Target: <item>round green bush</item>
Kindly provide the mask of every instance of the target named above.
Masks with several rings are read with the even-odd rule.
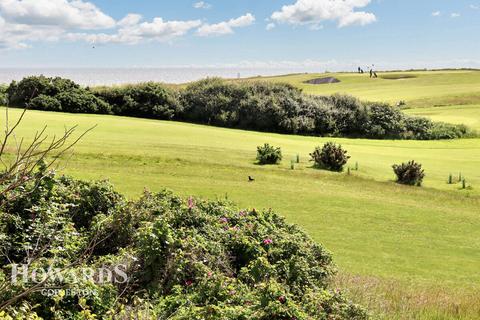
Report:
[[[347,155],[347,151],[343,149],[341,145],[338,145],[332,142],[327,142],[322,148],[318,147],[311,153],[310,152],[311,159],[314,163],[315,167],[332,171],[340,172],[343,171],[344,165],[347,163],[350,156]]]
[[[257,149],[257,157],[258,163],[263,165],[268,164],[275,164],[279,163],[282,159],[282,157],[281,148],[272,146],[267,143],[266,143],[262,146],[258,146]]]
[[[399,165],[393,165],[392,167],[397,178],[397,182],[401,184],[421,186],[423,180],[425,176],[424,170],[422,169],[422,165],[413,160],[406,163],[403,163]]]

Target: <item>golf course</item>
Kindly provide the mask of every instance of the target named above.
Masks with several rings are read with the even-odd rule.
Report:
[[[426,141],[414,140],[376,140],[304,136],[247,131],[186,123],[106,115],[76,114],[29,110],[16,133],[17,137],[32,137],[35,131],[46,125],[49,135],[61,134],[65,126],[78,125],[77,133],[96,125],[76,146],[74,154],[62,159],[57,171],[84,180],[108,179],[118,191],[135,200],[145,188],[154,191],[169,189],[185,197],[196,196],[208,199],[229,199],[242,208],[270,208],[298,225],[332,253],[339,270],[336,286],[347,291],[354,301],[364,305],[376,316],[386,319],[474,319],[480,317],[480,138]],[[312,95],[350,94],[364,101],[386,102],[396,106],[398,102],[405,113],[429,118],[435,121],[467,125],[470,129],[480,131],[480,72],[470,70],[446,71],[380,72],[378,78],[372,79],[366,74],[341,73],[331,74],[303,74],[264,78],[253,78],[248,81],[264,80],[289,83]],[[314,149],[329,141],[340,143],[349,153],[348,172],[334,173],[313,168],[309,155]],[[414,160],[422,164],[426,175],[421,188],[396,184],[392,165]],[[263,166],[256,164],[256,147],[265,143],[281,147],[283,155],[282,164]],[[339,83],[307,84],[308,80],[333,76]],[[18,117],[22,110],[10,108],[10,118]],[[254,182],[248,182],[248,176],[254,177]]]

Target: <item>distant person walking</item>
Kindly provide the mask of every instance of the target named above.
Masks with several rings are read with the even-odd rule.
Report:
[[[370,78],[378,78],[378,76],[375,70],[375,66],[373,63],[372,66],[370,68]]]

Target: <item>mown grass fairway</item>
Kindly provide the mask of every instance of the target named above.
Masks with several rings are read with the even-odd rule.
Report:
[[[312,236],[333,251],[340,266],[349,272],[417,280],[469,284],[473,279],[480,280],[477,269],[480,258],[480,222],[478,217],[480,182],[480,141],[475,139],[427,142],[333,139],[343,144],[352,156],[350,167],[358,161],[360,170],[351,176],[312,169],[307,155],[315,146],[332,139],[270,134],[225,129],[171,122],[106,116],[78,115],[29,111],[19,133],[28,136],[42,123],[48,123],[51,129],[58,132],[66,124],[79,124],[82,129],[97,123],[98,127],[77,146],[75,156],[67,163],[64,171],[80,178],[93,179],[110,178],[119,190],[131,197],[138,196],[145,186],[154,191],[166,187],[187,195],[198,195],[206,197],[228,197],[244,206],[271,207],[307,229]],[[427,174],[424,188],[405,187],[394,184],[391,164],[413,158],[424,164]],[[256,146],[264,142],[283,147],[285,158],[281,166],[259,166],[254,163]],[[460,184],[449,185],[445,182],[450,173],[462,172],[472,186],[473,190],[460,190]],[[289,170],[290,161],[299,152],[302,161],[296,170]],[[255,176],[257,182],[247,183],[247,175]]]
[[[363,74],[353,73],[339,73],[303,74],[264,78],[272,81],[287,82],[303,89],[306,93],[326,95],[336,93],[347,93],[355,96],[363,100],[378,101],[383,101],[391,103],[396,103],[400,101],[406,101],[409,107],[430,107],[440,105],[449,105],[480,104],[480,94],[479,90],[480,78],[480,71],[426,71],[378,73],[379,78],[370,79],[368,73]],[[337,83],[313,85],[304,82],[308,80],[333,76],[342,82]]]
[[[119,191],[132,198],[138,196],[145,186],[154,192],[167,187],[181,194],[213,198],[227,197],[242,206],[253,206],[257,208],[272,208],[307,230],[312,237],[333,252],[335,260],[345,277],[339,280],[339,285],[358,291],[356,296],[375,311],[387,313],[386,319],[443,319],[458,318],[473,319],[480,316],[480,304],[478,300],[480,253],[480,139],[466,139],[447,141],[403,141],[318,138],[242,131],[181,123],[109,116],[69,114],[29,111],[17,135],[30,136],[46,123],[51,133],[60,131],[66,126],[78,124],[82,130],[98,123],[97,128],[80,142],[73,157],[63,161],[61,171],[83,179],[110,179]],[[477,100],[480,72],[415,72],[416,77],[399,80],[369,79],[368,75],[334,74],[342,83],[323,85],[303,85],[302,81],[326,75],[298,75],[271,79],[288,81],[312,93],[327,94],[337,92],[348,92],[363,99],[390,101],[406,100],[408,106],[415,106],[405,112],[430,117],[435,120],[456,123],[463,123],[480,131],[480,107]],[[348,165],[353,168],[358,161],[359,171],[352,170],[350,177],[345,173],[331,173],[311,168],[308,155],[315,147],[331,140],[341,143],[352,157]],[[391,165],[413,159],[423,164],[427,175],[422,188],[401,186],[394,183]],[[256,146],[266,142],[282,148],[284,159],[279,166],[260,166],[255,164]],[[464,191],[456,179],[460,173],[467,181],[468,188]],[[301,162],[294,170],[290,170],[290,162],[299,153]],[[447,184],[449,174],[453,175],[455,184]],[[19,116],[19,110],[11,110],[11,117]],[[247,182],[248,174],[257,180],[252,183]],[[351,275],[361,276],[352,280]]]
[[[452,123],[459,124],[464,124],[477,131],[480,132],[480,105],[458,105],[454,106],[436,107],[422,108],[408,109],[404,110],[407,114],[422,116],[430,118],[435,121],[439,121]]]

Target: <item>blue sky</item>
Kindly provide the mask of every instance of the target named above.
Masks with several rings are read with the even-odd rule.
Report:
[[[346,70],[355,65],[375,64],[382,69],[434,67],[480,67],[480,0],[370,0],[207,0],[203,2],[186,0],[0,0],[0,67],[152,67],[193,65],[198,66],[241,66],[311,68],[335,70]]]

